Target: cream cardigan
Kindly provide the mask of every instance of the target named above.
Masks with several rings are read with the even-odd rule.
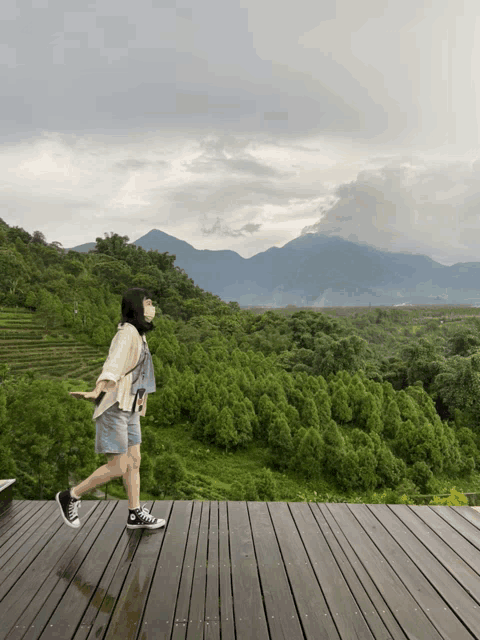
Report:
[[[133,376],[138,374],[138,370],[130,372],[127,376],[121,377],[137,365],[141,356],[142,340],[146,342],[146,336],[142,337],[133,325],[127,322],[118,325],[116,334],[113,338],[110,347],[109,352],[101,373],[97,379],[96,384],[102,380],[108,380],[109,382],[104,390],[105,394],[100,404],[96,406],[92,419],[94,420],[118,400],[120,410],[131,411],[135,397],[131,393],[131,387]],[[147,392],[145,398],[142,409],[138,414],[145,417],[147,402]]]

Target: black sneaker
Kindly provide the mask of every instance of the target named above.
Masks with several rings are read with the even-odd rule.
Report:
[[[158,519],[150,515],[145,505],[133,510],[129,509],[127,524],[127,528],[132,529],[138,529],[142,528],[151,529],[156,529],[165,525],[165,519]]]
[[[72,498],[69,489],[56,494],[56,500],[60,508],[60,512],[65,523],[72,528],[79,528],[81,524],[78,514],[78,510],[81,500],[79,499]]]

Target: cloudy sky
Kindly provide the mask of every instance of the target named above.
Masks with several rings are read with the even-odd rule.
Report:
[[[47,240],[69,248],[113,231],[134,240],[156,228],[202,249],[231,249],[246,258],[310,232],[329,233],[389,250],[423,253],[444,264],[480,260],[480,162],[477,93],[480,89],[480,24],[476,0],[205,0],[0,0],[0,79],[0,216],[10,225],[43,232]]]

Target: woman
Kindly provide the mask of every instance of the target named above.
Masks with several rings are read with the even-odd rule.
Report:
[[[72,392],[72,395],[81,396],[96,401],[96,407],[92,419],[96,421],[96,435],[95,452],[107,455],[108,463],[99,468],[88,478],[72,489],[59,492],[56,496],[64,522],[74,528],[81,527],[78,512],[81,495],[107,482],[113,478],[122,476],[127,490],[129,505],[127,528],[135,529],[142,528],[155,529],[165,525],[165,520],[155,518],[139,505],[139,477],[141,432],[140,425],[140,416],[145,416],[148,392],[156,391],[153,364],[145,334],[154,328],[152,321],[155,312],[149,292],[140,288],[133,288],[124,293],[122,301],[122,320],[118,325],[116,334],[111,342],[109,353],[93,392],[83,393]]]

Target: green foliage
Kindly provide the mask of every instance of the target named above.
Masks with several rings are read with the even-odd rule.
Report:
[[[376,454],[376,462],[377,460],[376,472],[380,479],[383,486],[390,486],[397,487],[403,478],[405,478],[407,471],[407,465],[403,459],[395,457],[390,449],[383,443],[381,447]]]
[[[238,445],[239,440],[238,433],[234,426],[233,413],[229,407],[224,407],[218,415],[215,433],[216,431],[216,441],[219,446],[224,447],[226,452],[230,447]]]
[[[402,421],[399,408],[395,398],[389,401],[387,408],[385,412],[384,423],[384,434],[385,438],[392,440],[396,439],[402,427]]]
[[[157,311],[154,330],[147,335],[156,373],[157,393],[149,395],[143,433],[142,486],[156,496],[168,491],[185,499],[223,499],[236,494],[241,499],[286,499],[289,491],[274,486],[274,472],[289,471],[305,482],[331,483],[345,491],[369,492],[378,487],[392,487],[380,494],[391,497],[409,482],[424,492],[440,473],[470,477],[480,463],[480,357],[475,352],[480,343],[480,322],[443,332],[432,322],[424,327],[416,310],[378,309],[335,318],[328,316],[337,310],[270,310],[259,313],[242,309],[198,288],[186,274],[173,266],[176,257],[127,245],[127,236],[98,237],[94,253],[63,252],[56,246],[46,245],[41,236],[0,223],[0,303],[32,308],[34,313],[17,310],[11,314],[12,324],[31,321],[33,346],[26,361],[8,345],[20,343],[18,327],[12,329],[6,314],[3,328],[13,335],[1,354],[0,379],[0,476],[17,477],[16,497],[51,498],[59,486],[69,482],[69,472],[87,476],[98,466],[101,458],[93,453],[95,426],[91,418],[91,406],[68,397],[69,389],[92,389],[120,317],[119,303],[124,289],[140,285],[151,289]],[[177,449],[161,436],[173,425],[177,425],[176,443],[183,425],[198,442],[237,457],[253,445],[252,452],[267,448],[270,468],[259,476],[251,469],[240,484],[228,482],[212,485],[207,474],[187,473],[185,463],[200,462],[197,452]],[[402,338],[402,329],[410,336],[409,324],[420,327],[416,339]],[[83,362],[74,349],[96,347]],[[69,336],[69,357],[59,355],[67,340],[60,336]]]
[[[412,385],[416,382],[421,381],[427,389],[434,381],[437,376],[444,371],[445,361],[442,351],[441,343],[436,338],[423,336],[408,343],[402,350],[402,358],[406,364],[407,380],[408,385]]]
[[[331,418],[338,424],[343,424],[352,421],[353,413],[349,403],[348,391],[343,382],[340,380],[333,393],[331,399],[331,409],[325,417],[325,422]],[[327,392],[320,392],[323,393],[328,398]]]
[[[480,339],[479,326],[475,327],[467,325],[462,325],[461,327],[456,327],[449,337],[448,342],[448,349],[451,355],[458,355],[463,357],[467,357],[478,351],[478,347],[480,346]]]
[[[443,498],[436,496],[434,498],[430,503],[432,505],[463,506],[468,505],[468,500],[466,496],[462,493],[457,491],[455,487],[453,487],[450,492],[450,496]]]
[[[302,427],[299,431],[295,440],[295,446],[294,451],[296,451],[290,463],[290,468],[296,472],[301,474],[307,479],[320,479],[322,472],[322,465],[324,454],[323,440],[317,429],[312,427],[307,430]]]
[[[234,501],[241,501],[244,499],[245,491],[244,486],[239,480],[235,480],[231,485],[231,488],[229,494],[229,500]]]
[[[407,474],[410,479],[419,487],[422,494],[426,494],[429,493],[431,488],[432,488],[431,483],[433,479],[433,475],[432,471],[428,465],[423,461],[416,461],[413,466],[408,469]]]
[[[323,467],[327,476],[333,479],[337,478],[337,472],[339,465],[342,461],[345,448],[345,441],[336,423],[332,419],[325,429],[322,435],[323,437],[324,446]]]
[[[432,387],[432,392],[441,399],[442,403],[447,407],[453,417],[456,408],[462,411],[469,411],[475,420],[471,425],[472,430],[480,432],[479,424],[480,412],[480,362],[477,356],[465,358],[458,356],[454,356],[447,361],[444,372],[440,373],[436,378]]]
[[[153,467],[154,479],[158,487],[160,487],[167,492],[175,489],[176,485],[186,479],[186,469],[182,458],[176,453],[165,453],[155,459]]]
[[[258,499],[262,501],[277,501],[277,484],[271,470],[264,467],[258,475],[256,482],[256,487]]]
[[[349,440],[339,460],[336,472],[336,477],[337,485],[341,490],[346,492],[354,490],[368,491],[376,487],[379,479],[375,472],[377,463],[372,446],[362,446],[355,448]]]
[[[274,452],[274,462],[278,468],[285,468],[287,465],[293,450],[293,447],[291,435],[289,427],[284,415],[279,413],[276,413],[268,429],[268,443],[271,451]]]

